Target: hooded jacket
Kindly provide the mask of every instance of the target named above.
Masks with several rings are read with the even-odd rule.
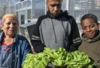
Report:
[[[84,52],[93,60],[97,63],[98,68],[100,68],[100,31],[99,34],[95,37],[93,39],[89,39],[88,37],[83,34],[82,39],[82,43],[79,47],[78,50]]]
[[[62,10],[56,17],[51,16],[50,12],[48,11],[46,15],[40,16],[36,24],[32,37],[32,44],[34,48],[34,49],[36,52],[40,52],[43,51],[43,50],[45,46],[50,48],[57,49],[60,47],[64,47],[67,51],[70,51],[78,49],[79,44],[80,46],[80,42],[81,42],[79,33],[77,25],[75,19],[71,16],[68,15],[67,11],[63,12]]]

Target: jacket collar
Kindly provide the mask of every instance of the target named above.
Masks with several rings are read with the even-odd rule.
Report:
[[[82,34],[82,39],[85,41],[90,43],[95,42],[99,40],[100,40],[100,31],[98,31],[97,35],[93,38],[91,39],[86,36],[87,35]]]
[[[1,32],[0,35],[0,43],[2,43],[2,40],[4,32]],[[14,40],[14,42],[15,44],[18,39],[18,34],[16,34]]]
[[[0,35],[0,43],[2,43],[3,32],[1,32]]]

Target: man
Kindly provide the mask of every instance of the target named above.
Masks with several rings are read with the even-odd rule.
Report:
[[[43,50],[45,46],[50,48],[57,49],[60,47],[64,47],[67,51],[72,51],[77,49],[80,43],[81,42],[79,33],[77,25],[73,17],[68,15],[68,13],[66,11],[64,12],[61,10],[62,0],[46,0],[46,3],[48,10],[47,14],[40,17],[39,18],[36,24],[33,34],[32,38],[32,42],[35,52],[38,52],[36,53],[43,51]]]
[[[98,27],[98,23],[99,24],[96,16],[92,14],[88,14],[84,15],[81,19],[81,23],[83,32],[82,37],[82,42],[78,49],[80,49],[78,50],[84,52],[94,61],[95,61],[98,67],[96,68],[100,68],[100,32]]]

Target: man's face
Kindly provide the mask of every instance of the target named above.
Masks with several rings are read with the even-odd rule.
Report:
[[[8,18],[7,17],[2,25],[2,29],[5,34],[9,36],[14,36],[16,34],[18,27],[18,23],[16,19]]]
[[[85,19],[82,21],[82,29],[84,34],[89,38],[94,38],[96,33],[98,29],[98,27],[96,23],[94,23],[93,19],[89,18]]]
[[[63,3],[59,0],[47,0],[46,6],[47,4],[48,9],[53,16],[57,16],[59,13],[61,9],[61,3]]]

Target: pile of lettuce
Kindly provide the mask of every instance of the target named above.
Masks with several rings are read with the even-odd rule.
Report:
[[[93,68],[94,62],[91,61],[87,55],[83,52],[76,51],[72,52],[68,52],[63,48],[62,47],[58,49],[52,49],[45,47],[44,51],[40,53],[36,54],[27,54],[26,57],[26,61],[25,59],[23,66],[22,64],[22,68],[44,68],[50,63],[51,63],[55,66],[57,67],[61,67],[66,66],[66,68]]]

